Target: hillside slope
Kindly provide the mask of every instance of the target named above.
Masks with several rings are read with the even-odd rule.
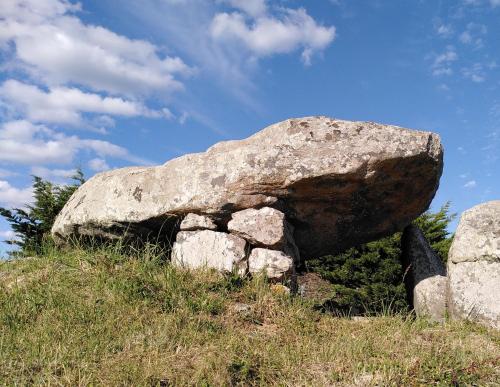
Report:
[[[49,251],[43,256],[0,263],[0,379],[4,385],[132,385],[136,386],[272,384],[291,385],[471,385],[494,385],[500,378],[500,332],[465,323],[450,322],[442,326],[400,315],[358,319],[340,318],[318,312],[307,301],[273,290],[260,279],[246,280],[231,276],[223,277],[211,272],[190,273],[173,268],[157,259],[151,250],[128,256],[109,248],[90,251],[77,249],[66,252]]]

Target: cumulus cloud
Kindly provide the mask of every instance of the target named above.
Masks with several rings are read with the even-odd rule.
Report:
[[[130,117],[137,116],[170,118],[170,116],[161,111],[150,110],[140,103],[126,100],[118,97],[103,97],[97,94],[86,93],[76,88],[58,87],[45,91],[33,85],[11,79],[4,82],[0,87],[0,98],[10,106],[17,114],[25,117],[34,122],[57,123],[76,125],[82,125],[82,118],[81,113],[91,113],[106,114]],[[109,118],[104,120],[109,124]]]
[[[179,58],[163,55],[155,45],[143,40],[134,40],[117,34],[103,27],[85,24],[70,13],[78,10],[79,6],[63,0],[9,0],[1,2],[0,11],[0,42],[8,43],[12,42],[14,46],[13,61],[24,68],[33,77],[50,85],[73,83],[99,91],[129,95],[146,94],[156,91],[174,91],[182,88],[182,83],[174,77],[179,74],[190,74],[193,70]]]
[[[58,164],[67,164],[72,162],[76,154],[81,151],[91,152],[100,156],[108,156],[127,160],[132,162],[144,164],[146,161],[130,154],[126,149],[106,141],[91,139],[82,139],[77,136],[68,136],[62,133],[54,131],[42,125],[35,125],[28,121],[23,120],[5,122],[0,129],[0,162],[31,165]]]
[[[104,159],[100,158],[95,158],[91,160],[90,160],[88,164],[90,169],[96,172],[100,172],[105,171],[110,169],[110,167]]]
[[[10,208],[22,208],[26,204],[32,202],[33,198],[33,192],[31,187],[28,187],[20,189],[14,187],[4,180],[0,180],[0,206]]]
[[[325,48],[335,39],[335,27],[326,27],[318,24],[312,17],[308,15],[305,9],[301,8],[296,10],[292,9],[283,9],[278,17],[267,14],[261,15],[249,21],[245,14],[237,12],[216,14],[211,25],[211,34],[214,39],[228,43],[233,42],[240,43],[253,54],[260,57],[278,54],[289,53],[298,49],[302,49],[302,58],[305,64],[310,64],[312,54]]]
[[[44,167],[36,166],[31,168],[31,174],[42,178],[47,179],[53,180],[54,178],[58,181],[67,179],[73,177],[77,173],[77,169],[51,169]]]

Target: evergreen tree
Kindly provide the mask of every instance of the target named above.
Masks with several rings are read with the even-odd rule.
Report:
[[[403,279],[405,272],[402,264],[401,233],[397,233],[391,236],[355,247],[335,256],[328,256],[306,262],[308,270],[318,273],[325,279],[332,283],[333,292],[332,297],[324,307],[338,313],[349,313],[353,314],[370,313],[380,313],[388,310],[395,312],[407,309],[408,305]],[[432,247],[445,263],[452,238],[447,230],[447,226],[454,216],[449,214],[449,203],[447,203],[436,213],[426,212],[413,222],[420,227]]]
[[[4,217],[10,224],[18,239],[6,241],[6,243],[19,246],[21,255],[40,254],[44,239],[50,235],[50,231],[57,215],[73,193],[79,186],[85,182],[82,171],[79,168],[76,173],[72,178],[75,183],[67,185],[58,185],[43,179],[37,176],[33,176],[33,190],[34,200],[33,204],[26,205],[25,209],[20,208],[8,209],[0,207],[0,215]]]

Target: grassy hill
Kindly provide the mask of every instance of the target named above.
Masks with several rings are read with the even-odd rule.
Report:
[[[63,252],[48,249],[42,256],[0,263],[0,385],[124,385],[147,386],[188,385],[264,385],[495,385],[500,379],[500,332],[468,323],[450,322],[443,325],[432,324],[409,315],[392,315],[364,318],[341,318],[319,312],[310,301],[288,295],[258,278],[251,280],[209,272],[188,272],[170,267],[149,250],[134,254],[123,254],[112,248],[90,250],[79,249]]]

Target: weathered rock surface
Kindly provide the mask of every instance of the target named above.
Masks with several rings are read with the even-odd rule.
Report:
[[[172,264],[188,268],[213,268],[225,272],[237,271],[242,275],[246,273],[248,262],[247,263],[246,241],[237,236],[225,233],[206,230],[200,231],[182,231],[177,234],[177,238],[172,250]]]
[[[180,230],[183,231],[207,230],[216,230],[217,226],[210,217],[202,215],[192,214],[194,213],[189,213],[182,221],[180,225]]]
[[[232,214],[232,218],[228,225],[228,230],[232,233],[240,236],[256,246],[264,246],[273,249],[282,249],[289,241],[293,240],[293,229],[286,223],[285,216],[281,211],[268,207],[264,207],[260,209],[247,209]]]
[[[136,236],[154,235],[161,230],[166,234],[171,233],[178,219],[191,212],[213,216],[217,223],[227,221],[232,213],[243,209],[269,206],[281,209],[295,228],[294,237],[301,254],[305,258],[334,253],[356,244],[375,239],[401,229],[426,209],[435,194],[442,169],[442,149],[439,138],[435,134],[368,122],[352,122],[320,117],[307,117],[288,120],[272,125],[244,140],[220,142],[203,153],[191,154],[172,160],[161,166],[125,168],[98,174],[85,183],[70,199],[55,221],[52,232],[57,239],[64,240],[73,235],[90,235],[108,238],[125,234]]]
[[[420,229],[414,225],[410,225],[405,228],[402,238],[403,254],[405,266],[407,271],[405,281],[409,297],[417,316],[427,317],[434,321],[443,322],[446,316],[446,303],[447,281],[445,267],[438,255],[434,252]]]
[[[481,204],[466,211],[462,214],[450,251],[448,259],[448,305],[450,316],[456,319],[468,319],[500,329],[500,200]]]
[[[251,252],[248,260],[249,268],[249,273],[254,274],[264,271],[269,279],[276,280],[281,280],[294,274],[294,262],[293,258],[287,255],[283,251],[265,249],[263,248],[254,248]]]
[[[449,254],[449,258],[452,263],[483,261],[500,262],[500,200],[496,200],[477,205],[462,213]]]

